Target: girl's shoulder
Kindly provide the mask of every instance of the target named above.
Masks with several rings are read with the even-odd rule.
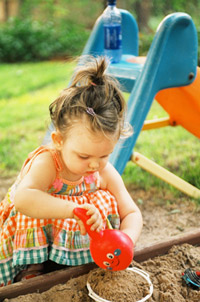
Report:
[[[62,165],[61,165],[57,151],[49,146],[40,146],[40,147],[36,149],[30,153],[29,154],[23,165],[19,176],[21,181],[27,174],[31,174],[30,173],[34,175],[38,178],[40,178],[40,175],[44,180],[44,177],[50,179],[54,180],[62,169]]]
[[[15,193],[19,186],[25,184],[27,181],[36,187],[40,188],[42,190],[46,190],[46,189],[55,179],[57,175],[56,165],[54,157],[52,155],[52,149],[49,149],[51,148],[45,146],[41,146],[30,153],[29,154],[22,167],[20,172],[17,177],[17,178],[9,190],[9,196],[12,196],[11,200],[13,200]]]
[[[29,171],[34,162],[39,163],[45,163],[45,161],[48,165],[50,161],[51,162],[55,165],[56,170],[61,171],[62,169],[62,167],[57,150],[52,148],[53,147],[43,145],[39,147],[30,153],[29,154],[23,165],[22,170],[22,171],[25,170]]]
[[[100,181],[102,190],[103,189],[109,189],[109,188],[112,184],[113,188],[115,186],[121,186],[123,182],[121,176],[111,163],[108,162],[105,168],[101,171],[100,176]]]

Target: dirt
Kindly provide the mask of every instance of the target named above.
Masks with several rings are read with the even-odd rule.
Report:
[[[148,191],[138,190],[133,187],[129,186],[128,190],[137,204],[141,210],[143,216],[144,224],[142,232],[138,242],[137,243],[137,247],[141,247],[160,241],[166,240],[171,238],[175,236],[181,236],[185,234],[196,230],[200,230],[200,223],[199,218],[200,208],[190,197],[184,196],[178,198],[174,197],[171,193],[167,193],[164,191],[159,191],[153,188]]]
[[[172,238],[174,236],[181,236],[188,232],[195,231],[200,228],[199,217],[200,210],[190,198],[186,196],[180,198],[176,198],[169,193],[163,192],[153,189],[146,191],[136,189],[134,186],[129,186],[128,189],[133,198],[140,208],[143,215],[144,225],[141,236],[137,244],[137,248]],[[62,301],[71,302],[89,302],[93,301],[88,295],[88,291],[86,287],[87,279],[95,281],[94,287],[97,292],[102,295],[106,293],[105,299],[112,299],[111,301],[119,302],[123,301],[130,302],[138,301],[148,294],[149,286],[143,277],[136,274],[132,277],[124,275],[128,272],[106,272],[100,269],[92,271],[87,275],[72,279],[63,285],[58,285],[46,292],[41,294],[32,294],[10,300],[6,299],[5,301],[14,302],[51,301],[58,302]],[[133,261],[132,265],[144,270],[150,274],[150,278],[154,287],[154,291],[152,297],[147,301],[152,302],[200,302],[200,291],[194,290],[184,284],[181,277],[185,269],[189,267],[195,270],[200,270],[200,247],[194,247],[186,244],[181,246],[174,246],[167,255],[148,260],[140,264]],[[12,184],[13,179],[3,179],[0,183],[0,200],[4,196],[8,187]],[[94,279],[91,275],[95,274]],[[110,282],[106,282],[104,278]]]

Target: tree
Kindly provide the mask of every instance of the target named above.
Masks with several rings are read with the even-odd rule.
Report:
[[[9,17],[9,1],[8,0],[4,0],[3,2],[4,6],[4,20],[7,21]]]
[[[151,1],[149,0],[137,0],[136,2],[135,0],[134,6],[139,29],[141,30],[139,31],[147,31],[149,30],[149,26],[148,25],[149,19],[151,15]]]

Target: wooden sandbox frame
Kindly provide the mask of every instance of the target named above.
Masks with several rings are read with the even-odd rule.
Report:
[[[95,263],[91,263],[89,264],[83,265],[76,267],[71,267],[59,270],[36,277],[32,279],[19,282],[0,288],[0,302],[1,302],[6,298],[10,299],[18,297],[18,296],[36,292],[40,293],[45,291],[56,285],[66,283],[70,279],[89,273],[89,271],[97,267]],[[141,262],[146,260],[157,256],[166,254],[172,246],[176,245],[180,245],[186,243],[194,245],[200,246],[200,228],[198,230],[184,234],[183,236],[175,236],[165,241],[161,241],[141,248],[135,249],[134,261]]]

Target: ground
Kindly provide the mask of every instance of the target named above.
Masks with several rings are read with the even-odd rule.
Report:
[[[197,207],[197,204],[190,198],[186,196],[181,197],[177,198],[170,194],[157,189],[152,189],[148,191],[145,191],[137,189],[132,186],[129,186],[128,189],[133,198],[140,208],[143,216],[144,222],[142,233],[138,242],[136,246],[140,247],[154,243],[154,242],[166,240],[174,236],[180,236],[188,232],[199,229],[199,217],[200,207]]]
[[[143,231],[139,240],[137,244],[138,247],[145,246],[160,240],[164,240],[168,238],[186,233],[199,228],[199,218],[200,206],[198,209],[193,201],[189,197],[185,196],[180,198],[176,198],[170,193],[167,194],[160,190],[152,189],[148,191],[140,190],[131,185],[127,187],[134,200],[140,208],[143,215],[144,223]],[[4,197],[9,187],[14,181],[15,177],[11,178],[4,178],[0,179],[0,200]]]

